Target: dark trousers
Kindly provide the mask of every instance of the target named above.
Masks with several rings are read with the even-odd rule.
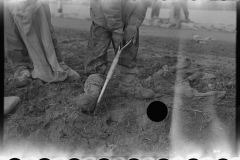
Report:
[[[183,8],[184,16],[185,16],[185,20],[188,20],[189,18],[189,13],[187,3],[187,1],[178,1],[180,2],[175,2],[174,5],[174,16],[175,18],[180,20],[181,14],[181,8]]]
[[[161,1],[157,0],[153,0],[152,3],[152,9],[151,14],[151,18],[158,17],[159,17],[159,14],[161,5]]]
[[[189,18],[189,13],[187,3],[187,1],[181,1],[181,4],[180,2],[182,9],[183,7],[184,16],[185,14],[185,19],[188,20]]]
[[[5,37],[4,41],[5,47],[5,52],[8,60],[11,64],[14,71],[20,66],[23,66],[32,67],[32,63],[30,58],[28,52],[27,48],[21,36],[12,14],[11,11],[12,8],[9,7],[7,3],[4,3],[4,31]],[[51,16],[50,9],[48,4],[44,4],[44,9],[49,26],[55,49],[58,61],[61,62],[63,61],[62,54],[60,50],[60,48],[57,43],[56,35],[54,29],[54,28],[51,23]]]
[[[93,22],[90,29],[90,35],[88,45],[87,57],[85,65],[85,73],[88,75],[97,73],[100,74],[106,74],[107,64],[108,66],[107,55],[107,51],[112,41],[112,43],[115,54],[117,53],[119,44],[112,38],[112,34],[111,31],[107,30]],[[121,53],[118,64],[127,67],[131,68],[135,67],[137,54],[138,53],[139,43],[139,30],[135,45],[131,43],[122,53]],[[127,44],[126,43],[125,41],[123,45]]]

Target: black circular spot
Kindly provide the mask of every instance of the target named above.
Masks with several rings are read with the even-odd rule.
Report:
[[[136,158],[131,158],[128,160],[139,160]]]
[[[131,158],[128,160],[139,160],[136,158]]]
[[[77,158],[71,158],[68,160],[80,160]]]
[[[163,102],[159,101],[153,101],[155,102],[151,102],[148,107],[147,110],[147,115],[149,119],[155,122],[159,122],[164,120],[167,117],[168,113],[168,108]]]

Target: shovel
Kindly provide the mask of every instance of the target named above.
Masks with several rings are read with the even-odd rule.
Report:
[[[120,45],[118,51],[113,61],[108,73],[104,84],[99,96],[95,106],[93,109],[93,114],[95,115],[97,109],[99,105],[102,98],[104,92],[110,79],[111,79],[117,64],[119,60],[120,55],[125,48],[132,42],[132,38],[126,45],[121,48]]]

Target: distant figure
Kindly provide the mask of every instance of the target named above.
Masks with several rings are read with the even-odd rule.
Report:
[[[189,19],[189,13],[188,9],[187,0],[180,0],[180,7],[182,7],[186,22],[187,22],[191,21]]]
[[[160,9],[162,2],[162,0],[152,0],[152,6],[151,19],[156,19],[157,18],[158,20],[159,16]]]
[[[189,19],[189,13],[187,4],[187,0],[177,0],[172,3],[172,7],[170,13],[170,19],[171,27],[178,28],[180,28],[180,23],[183,22],[187,22],[191,21]],[[184,17],[183,19],[182,14],[181,9],[182,9],[184,16]]]

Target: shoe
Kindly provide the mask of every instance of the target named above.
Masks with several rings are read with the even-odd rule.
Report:
[[[8,113],[14,109],[19,102],[20,100],[20,98],[16,96],[12,96],[8,97],[4,97],[4,115],[8,114]]]
[[[61,67],[63,70],[68,72],[68,76],[65,81],[66,82],[72,82],[77,80],[80,79],[80,75],[75,71],[73,70],[69,67],[63,62],[61,62],[59,63]]]
[[[136,68],[130,69],[126,67],[122,67],[121,70],[121,77],[119,85],[119,89],[120,93],[133,97],[139,99],[151,99],[153,98],[155,93],[154,92],[153,90],[142,87],[137,76],[139,73],[139,72]]]
[[[30,71],[27,67],[23,66],[22,66],[18,68],[14,74],[14,82],[13,80],[14,86],[16,86],[17,88],[24,87],[30,84],[32,80],[31,79],[31,75]]]
[[[80,110],[85,113],[90,113],[94,107],[94,105],[95,105],[102,88],[102,87],[104,84],[105,79],[104,79],[103,75],[97,74],[93,74],[89,76],[85,82],[84,87],[84,92],[86,93],[81,94],[79,98],[76,101],[77,106],[79,106]]]

